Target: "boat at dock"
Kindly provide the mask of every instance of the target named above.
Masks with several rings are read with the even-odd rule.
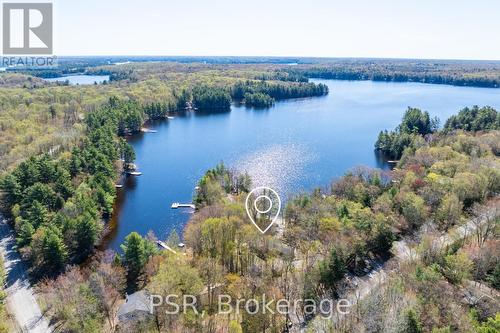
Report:
[[[142,175],[142,172],[136,171],[126,171],[126,173],[127,175],[138,176]]]
[[[176,203],[172,203],[171,207],[172,209],[183,208],[189,208],[194,209],[197,207],[193,204],[186,204],[175,202]]]

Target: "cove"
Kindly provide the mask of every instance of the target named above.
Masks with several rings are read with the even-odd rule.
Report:
[[[399,123],[404,112],[408,106],[421,108],[440,118],[442,124],[451,115],[456,113],[463,107],[475,105],[488,105],[500,110],[500,89],[462,87],[413,83],[358,81],[312,80],[314,82],[327,84],[331,92],[326,96],[277,102],[274,106],[268,109],[254,109],[234,104],[228,112],[186,112],[175,115],[174,119],[149,123],[148,127],[158,132],[137,134],[128,139],[136,151],[136,163],[143,175],[138,177],[127,177],[123,188],[118,189],[114,215],[109,224],[110,232],[103,242],[103,247],[119,251],[119,246],[130,232],[135,231],[145,236],[150,229],[161,239],[165,239],[174,227],[180,235],[191,214],[187,211],[170,209],[173,202],[191,202],[196,184],[205,171],[222,161],[229,167],[249,172],[254,181],[254,186],[263,185],[273,187],[284,200],[292,194],[318,187],[328,188],[331,181],[357,166],[384,168],[390,167],[374,151],[373,146],[380,130],[393,128]]]

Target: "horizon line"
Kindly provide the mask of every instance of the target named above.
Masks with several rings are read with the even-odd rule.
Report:
[[[500,62],[500,58],[496,59],[458,58],[422,58],[400,57],[391,57],[347,56],[305,56],[283,55],[179,55],[157,54],[153,55],[143,54],[100,54],[90,55],[72,54],[58,55],[54,54],[55,57],[67,58],[74,57],[120,57],[155,57],[162,58],[160,57],[171,58],[263,58],[286,59],[335,59],[339,60],[346,59],[384,60],[409,60],[432,61],[460,61],[483,62]]]

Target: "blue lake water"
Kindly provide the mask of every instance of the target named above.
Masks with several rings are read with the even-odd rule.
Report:
[[[266,185],[276,189],[285,200],[291,193],[310,190],[316,187],[327,187],[331,181],[356,166],[363,166],[387,168],[386,164],[374,154],[373,146],[380,130],[393,128],[399,123],[403,113],[408,106],[417,107],[430,112],[431,116],[438,116],[442,123],[450,116],[465,106],[488,105],[500,109],[500,89],[460,87],[414,83],[394,83],[362,81],[312,80],[327,84],[331,92],[325,97],[290,100],[276,103],[273,107],[263,110],[250,109],[243,106],[233,106],[229,112],[207,114],[201,112],[178,115],[174,119],[150,124],[150,128],[159,132],[140,134],[129,139],[137,154],[136,163],[143,175],[139,177],[128,177],[123,188],[119,189],[114,218],[111,222],[112,231],[104,243],[110,248],[116,250],[130,232],[136,231],[144,235],[151,229],[160,238],[166,238],[172,229],[176,228],[180,235],[190,215],[187,211],[170,209],[172,202],[191,202],[196,183],[206,170],[221,161],[231,167],[249,172],[254,179],[254,185]]]
[[[67,81],[72,85],[88,85],[96,83],[100,84],[104,81],[109,81],[109,75],[66,75],[68,76],[64,76],[53,78],[51,78],[43,79],[50,82],[63,82]]]

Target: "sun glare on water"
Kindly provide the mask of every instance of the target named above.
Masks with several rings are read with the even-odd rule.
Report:
[[[236,165],[239,172],[248,172],[252,179],[252,187],[264,186],[273,188],[282,195],[286,195],[290,190],[295,182],[301,177],[304,167],[313,160],[314,154],[309,151],[304,146],[295,144],[288,144],[286,145],[274,145],[267,148],[253,152],[243,157]]]

